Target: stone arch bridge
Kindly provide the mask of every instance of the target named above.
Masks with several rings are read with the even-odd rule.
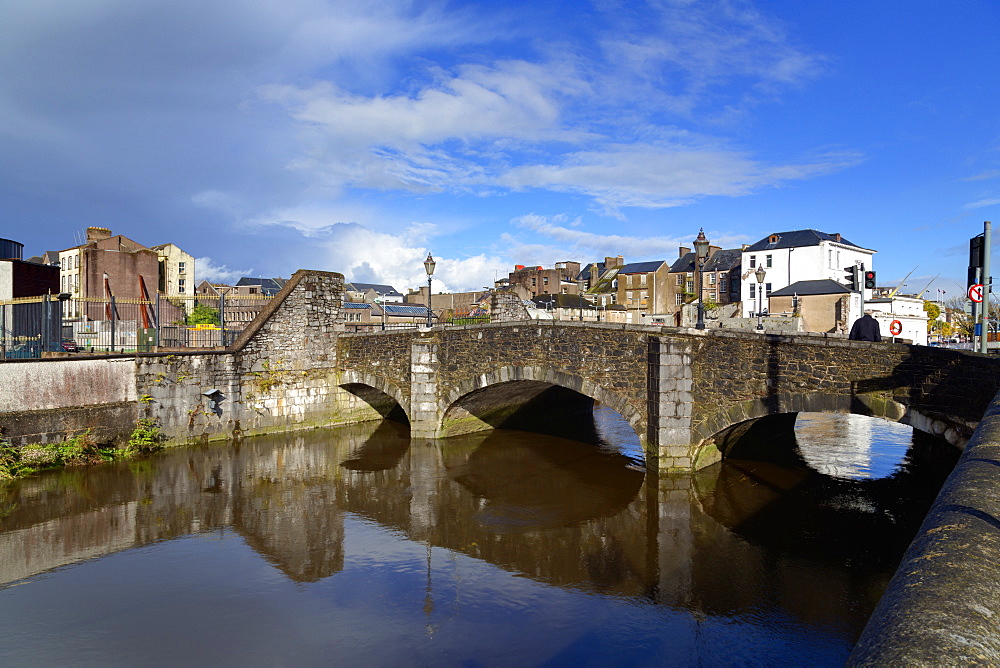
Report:
[[[698,469],[733,451],[743,433],[778,422],[800,411],[851,412],[898,420],[962,446],[970,437],[1000,386],[1000,359],[976,353],[899,344],[854,342],[839,337],[524,320],[479,325],[358,334],[345,332],[343,276],[330,272],[300,271],[229,348],[210,351],[166,351],[114,357],[8,361],[0,365],[0,433],[13,443],[46,442],[91,428],[99,438],[125,438],[138,417],[155,419],[172,442],[350,423],[404,414],[414,436],[432,438],[497,427],[543,429],[555,419],[589,412],[595,399],[620,412],[642,440],[648,459],[663,468]]]
[[[336,343],[337,366],[343,388],[400,407],[409,420],[413,436],[438,437],[502,426],[520,426],[522,412],[537,422],[559,412],[587,409],[594,399],[620,412],[642,439],[647,453],[666,468],[696,469],[718,460],[750,426],[763,419],[802,412],[851,412],[903,422],[962,446],[971,435],[1000,385],[1000,360],[967,352],[900,344],[856,342],[837,337],[644,327],[610,324],[543,321],[509,323],[370,334],[341,334]]]

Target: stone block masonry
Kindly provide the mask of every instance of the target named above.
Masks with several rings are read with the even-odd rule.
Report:
[[[996,396],[943,487],[852,652],[847,665],[856,666],[1000,665],[1000,542],[1000,401]]]
[[[6,362],[0,367],[0,428],[11,439],[54,439],[103,413],[100,423],[128,432],[138,416],[154,418],[173,442],[383,419],[398,405],[418,437],[439,437],[503,425],[512,416],[538,418],[528,405],[572,416],[594,399],[621,413],[644,442],[648,457],[667,469],[697,470],[724,455],[715,439],[727,440],[732,428],[768,416],[806,411],[857,412],[906,422],[963,446],[1000,385],[1000,359],[980,354],[915,346],[851,342],[837,336],[789,335],[636,326],[608,323],[525,321],[360,334],[346,334],[342,315],[343,277],[331,272],[299,271],[227,351],[143,354],[133,357]]]
[[[148,355],[137,358],[136,384],[145,400],[146,414],[158,420],[165,434],[173,441],[209,439],[381,419],[381,415],[359,397],[340,388],[337,339],[344,329],[342,315],[343,277],[337,273],[297,271],[283,289],[228,350],[215,353],[186,355]]]

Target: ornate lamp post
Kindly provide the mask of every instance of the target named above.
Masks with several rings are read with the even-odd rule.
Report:
[[[698,301],[697,318],[696,329],[705,329],[703,295],[703,269],[708,256],[709,242],[705,235],[702,227],[694,243],[697,267]]]
[[[758,302],[758,319],[757,330],[763,330],[764,327],[762,323],[763,307],[763,283],[765,278],[766,272],[763,266],[758,266],[754,273],[757,280]]]
[[[426,327],[432,327],[432,315],[431,304],[432,300],[431,296],[432,276],[434,272],[436,264],[430,252],[423,264],[425,268],[428,283],[427,318]]]
[[[578,277],[577,280],[579,304],[579,318],[582,323],[584,318],[583,313],[583,298],[584,288],[583,289],[584,282],[582,277]]]

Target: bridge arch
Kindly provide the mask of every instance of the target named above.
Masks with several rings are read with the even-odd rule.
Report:
[[[399,386],[383,377],[354,370],[345,370],[340,373],[337,386],[366,403],[383,418],[394,417],[402,417],[409,421],[410,409],[408,397]]]
[[[702,462],[727,456],[741,439],[754,432],[772,431],[781,440],[791,434],[795,421],[795,415],[801,412],[818,413],[847,413],[880,418],[910,426],[917,430],[942,438],[957,447],[962,447],[975,427],[958,417],[941,415],[927,415],[890,397],[880,394],[833,394],[818,392],[782,393],[732,403],[703,420],[695,433],[694,458]],[[783,447],[780,442],[775,447]]]
[[[465,378],[457,382],[446,395],[443,402],[439,432],[443,436],[447,436],[490,428],[495,426],[477,418],[474,412],[467,410],[464,405],[472,397],[486,397],[490,390],[511,389],[513,383],[523,383],[540,392],[547,388],[561,388],[598,401],[616,411],[625,419],[645,444],[646,417],[622,396],[599,384],[577,375],[549,367],[509,365]]]

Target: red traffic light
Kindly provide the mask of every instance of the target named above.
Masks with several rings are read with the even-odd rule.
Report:
[[[864,272],[864,287],[867,289],[874,289],[876,286],[876,272],[873,270],[868,270]]]

